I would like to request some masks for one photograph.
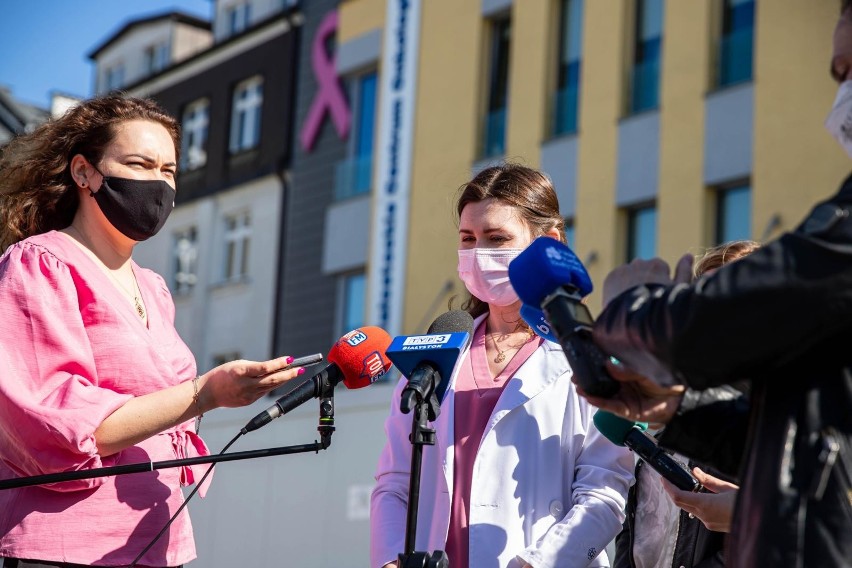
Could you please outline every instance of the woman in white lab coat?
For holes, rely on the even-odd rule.
[[[603,549],[621,529],[627,489],[632,481],[633,460],[628,451],[605,440],[592,423],[593,408],[575,392],[569,365],[559,345],[535,336],[519,315],[521,304],[508,279],[508,263],[538,236],[545,235],[565,241],[564,226],[553,185],[543,173],[520,165],[508,164],[486,169],[462,187],[457,206],[459,218],[459,275],[472,296],[463,307],[475,317],[474,334],[469,348],[458,360],[435,422],[437,443],[424,448],[415,550],[427,552],[446,550],[452,568],[564,568],[587,566],[610,566]],[[400,393],[406,382],[403,377],[392,398],[390,415],[386,422],[387,442],[379,461],[371,506],[371,567],[395,566],[397,555],[404,550],[411,449],[411,415],[399,412]]]

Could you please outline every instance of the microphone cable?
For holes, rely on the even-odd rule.
[[[177,510],[172,516],[161,530],[136,557],[127,568],[134,568],[140,560],[154,545],[165,533],[178,516],[197,492],[212,471],[216,463],[211,463],[200,480],[196,482],[195,486]],[[223,455],[246,431],[242,430],[230,441],[226,445],[217,455]]]

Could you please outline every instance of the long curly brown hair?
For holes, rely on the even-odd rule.
[[[566,242],[564,220],[560,213],[558,199],[552,183],[548,176],[538,170],[514,163],[506,163],[487,168],[478,173],[472,180],[461,186],[456,206],[456,212],[459,219],[466,205],[490,198],[494,198],[507,205],[515,207],[535,237],[543,235],[553,228],[557,228],[561,241]],[[488,311],[488,304],[470,294],[468,298],[460,307],[475,317]]]
[[[117,125],[130,120],[145,120],[158,123],[165,127],[174,142],[176,155],[180,148],[180,130],[177,121],[152,100],[127,97],[117,93],[85,101],[69,110],[60,118],[49,121],[30,133],[18,136],[0,150],[0,251],[25,238],[52,230],[65,228],[72,222],[79,203],[76,185],[71,175],[70,162],[75,155],[81,154],[93,163],[98,163],[115,136]]]

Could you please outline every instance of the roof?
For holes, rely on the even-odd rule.
[[[29,131],[37,125],[49,119],[50,115],[48,110],[15,99],[7,88],[0,86],[0,146],[16,135]]]
[[[108,38],[91,52],[87,55],[90,59],[94,60],[106,49],[112,45],[136,27],[161,21],[169,20],[207,30],[212,30],[211,22],[179,11],[171,11],[128,21],[120,30]]]

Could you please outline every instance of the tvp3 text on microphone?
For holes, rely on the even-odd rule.
[[[399,568],[448,568],[449,564],[445,551],[435,551],[431,553],[414,550],[418,509],[423,445],[435,445],[435,430],[426,423],[435,420],[440,412],[440,399],[447,386],[459,356],[467,347],[473,334],[473,318],[465,311],[453,310],[438,317],[431,325],[426,335],[402,336],[394,338],[386,352],[387,356],[409,381],[401,393],[400,410],[406,414],[414,410],[410,440],[413,446],[412,451],[407,512],[405,551],[399,554]]]

